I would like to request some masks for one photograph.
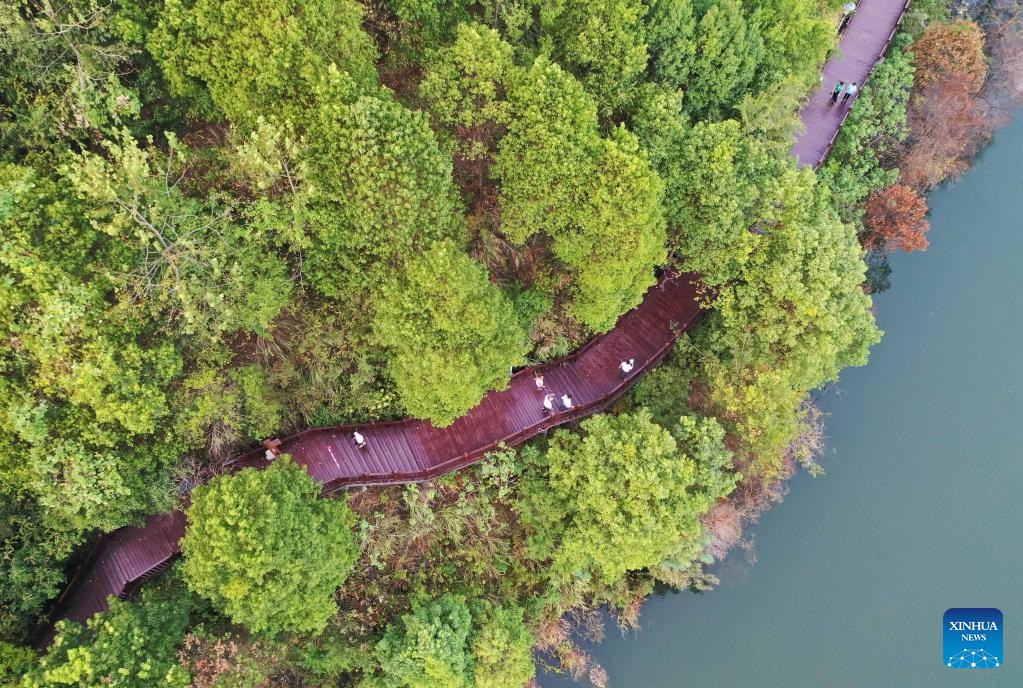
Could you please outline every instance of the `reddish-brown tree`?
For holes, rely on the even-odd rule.
[[[919,191],[926,191],[946,179],[959,177],[969,166],[969,160],[982,142],[988,138],[991,130],[986,103],[970,92],[968,85],[955,77],[932,83],[917,96],[909,114],[911,137],[911,144],[905,157],[900,161],[901,181]]]
[[[922,90],[937,82],[954,77],[965,85],[969,93],[976,94],[980,89],[988,70],[988,64],[984,54],[984,33],[976,23],[968,21],[957,21],[945,24],[932,24],[919,39],[910,46],[915,58],[915,85]]]
[[[981,96],[990,106],[992,123],[995,127],[1007,124],[1015,112],[1023,102],[1023,0],[1017,0],[1009,5],[1008,11],[1014,12],[1009,19],[995,22],[993,28],[987,31],[987,52],[990,58],[990,63],[987,82],[981,92]]]
[[[869,248],[885,250],[902,250],[907,252],[926,249],[928,242],[925,236],[930,224],[925,219],[928,210],[925,200],[910,187],[900,182],[871,194],[867,201],[864,219],[866,230],[862,236],[863,243]]]

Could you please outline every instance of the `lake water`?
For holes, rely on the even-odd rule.
[[[1023,341],[1023,116],[995,136],[995,140],[960,182],[931,194],[931,247],[924,253],[894,256],[892,288],[875,299],[878,322],[886,334],[867,367],[849,370],[821,402],[828,413],[829,451],[822,461],[826,476],[795,478],[788,496],[754,527],[757,562],[751,566],[740,551],[716,568],[722,585],[708,594],[683,593],[651,598],[642,611],[642,631],[622,637],[613,629],[594,653],[610,674],[612,688],[707,687],[779,688],[1023,686]],[[999,607],[1004,615],[1004,665],[997,670],[953,670],[942,665],[942,614],[949,607]],[[541,677],[543,686],[571,685],[559,679]]]

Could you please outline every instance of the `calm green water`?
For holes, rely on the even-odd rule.
[[[793,480],[790,495],[755,527],[757,564],[736,553],[718,568],[722,586],[707,595],[675,594],[650,600],[643,609],[643,630],[623,638],[614,631],[594,652],[610,673],[612,688],[739,687],[747,688],[1023,686],[1023,346],[1023,116],[1001,132],[961,183],[931,194],[931,247],[923,254],[895,256],[892,290],[876,299],[877,318],[886,335],[866,368],[847,371],[838,386],[821,401],[828,412],[829,453],[823,460],[826,476]],[[990,607],[1004,611],[1005,665],[995,670],[951,670],[941,664],[941,621],[946,607]],[[543,678],[544,686],[562,685],[560,680]]]

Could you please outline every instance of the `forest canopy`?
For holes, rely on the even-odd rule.
[[[835,7],[813,0],[532,0],[492,4],[461,0],[205,0],[16,2],[0,7],[0,428],[8,440],[1,461],[0,667],[28,687],[171,685],[299,686],[521,687],[533,676],[533,647],[567,667],[583,665],[559,620],[565,612],[606,603],[626,617],[656,581],[699,588],[716,532],[709,524],[741,483],[753,493],[785,475],[807,423],[806,396],[849,365],[861,365],[877,339],[858,233],[860,203],[895,181],[866,141],[905,137],[905,108],[866,92],[821,179],[789,157],[797,109],[835,45]],[[612,328],[668,270],[698,273],[705,316],[647,381],[603,413],[516,449],[498,450],[481,466],[424,486],[375,487],[330,500],[299,463],[282,456],[266,470],[231,471],[227,460],[261,441],[311,427],[414,418],[449,426],[526,365],[555,361]],[[49,654],[34,660],[21,651],[95,537],[172,509],[188,509],[183,562],[141,601],[118,601],[86,624],[61,623]],[[874,77],[886,91],[908,91],[915,63],[901,43]],[[942,33],[918,40],[917,68],[936,75],[963,55],[941,50]],[[960,53],[977,47],[970,31],[952,26]],[[881,215],[890,193],[873,197],[871,218]],[[973,52],[968,73],[984,78]]]

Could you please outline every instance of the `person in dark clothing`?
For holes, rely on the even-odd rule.
[[[833,104],[837,102],[838,98],[842,93],[845,88],[845,85],[843,81],[838,81],[836,85],[833,90],[831,97],[831,101]]]
[[[843,8],[843,17],[838,28],[838,34],[841,35],[846,30],[850,23],[856,10],[856,4],[852,2],[847,2]]]

